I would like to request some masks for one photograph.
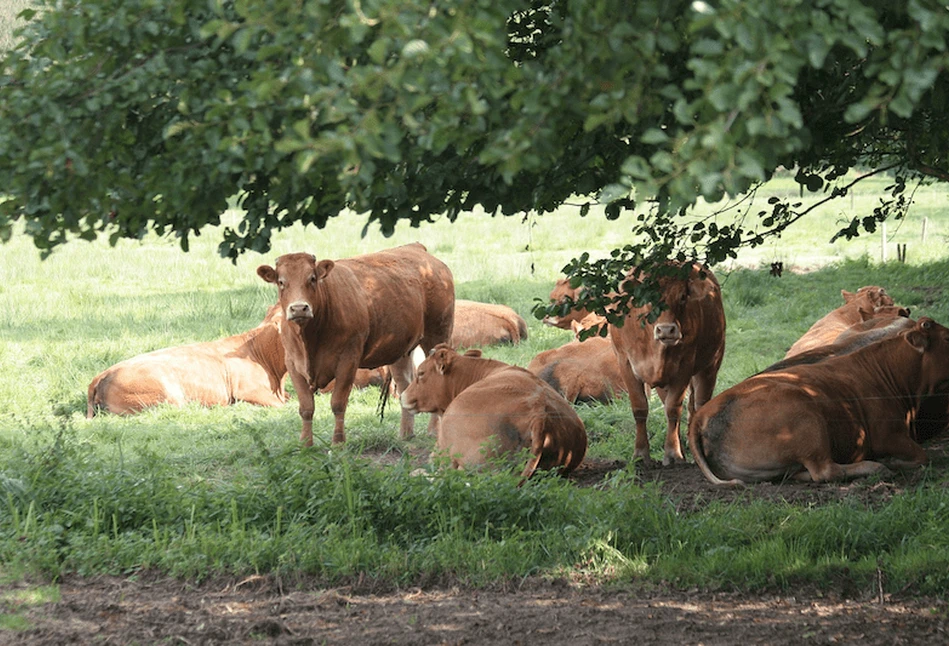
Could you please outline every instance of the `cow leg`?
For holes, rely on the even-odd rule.
[[[826,463],[805,462],[805,470],[793,476],[795,480],[809,482],[817,482],[837,480],[848,480],[878,474],[886,474],[890,472],[886,466],[879,462],[867,460],[848,464],[840,464],[828,460]]]
[[[616,353],[619,372],[628,393],[636,428],[636,435],[634,453],[633,457],[648,463],[651,459],[647,425],[649,409],[648,398],[645,384],[637,378],[626,358],[617,351]]]
[[[336,374],[336,382],[331,395],[331,407],[334,417],[334,428],[332,442],[334,444],[340,444],[345,442],[344,420],[350,394],[354,383],[356,368],[352,367],[351,369],[340,371],[338,370]]]
[[[922,447],[907,435],[897,435],[887,439],[885,446],[872,445],[873,452],[880,456],[887,456],[880,459],[893,468],[914,468],[922,466],[928,463],[928,455]]]
[[[681,447],[680,434],[680,423],[682,407],[685,396],[685,387],[673,389],[663,388],[656,389],[663,403],[667,424],[667,430],[664,444],[663,465],[667,466],[675,462],[685,462]]]
[[[314,394],[309,382],[305,376],[294,370],[290,370],[289,373],[297,395],[299,407],[298,409],[302,422],[302,427],[300,439],[303,444],[308,447],[313,445],[312,422],[314,411]]]
[[[415,369],[412,354],[404,356],[394,363],[390,365],[389,369],[396,386],[397,394],[400,396],[414,377]],[[414,420],[415,414],[404,407],[401,407],[400,436],[403,440],[413,437],[414,433]],[[434,430],[432,423],[433,416],[429,426],[430,433]]]

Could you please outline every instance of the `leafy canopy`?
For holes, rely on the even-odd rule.
[[[414,226],[445,213],[450,220],[476,205],[501,215],[547,212],[580,195],[582,217],[594,202],[606,203],[606,218],[638,206],[637,240],[599,264],[578,258],[567,269],[577,283],[606,287],[632,263],[653,257],[698,257],[713,264],[782,230],[803,214],[787,202],[725,224],[683,217],[701,199],[711,203],[748,194],[780,167],[796,168],[802,187],[836,197],[847,192],[838,180],[851,168],[895,171],[892,201],[841,231],[853,236],[906,204],[901,191],[912,177],[949,178],[948,10],[936,0],[687,0],[467,0],[431,3],[377,0],[43,0],[39,11],[25,10],[20,46],[5,55],[0,75],[0,235],[7,239],[18,217],[44,254],[74,237],[140,237],[149,229],[177,234],[186,250],[189,236],[215,224],[234,196],[247,214],[236,228],[225,228],[219,251],[231,259],[248,249],[268,251],[272,232],[298,222],[323,226],[329,218],[350,210],[387,233],[403,220]]]

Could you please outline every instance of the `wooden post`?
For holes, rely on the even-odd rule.
[[[926,243],[928,224],[928,217],[923,217],[922,222],[922,228],[921,239],[922,245]]]
[[[888,259],[887,252],[887,225],[885,221],[881,223],[881,258],[883,263],[886,263]]]
[[[905,264],[906,260],[906,255],[907,243],[901,243],[903,244],[898,243],[897,245],[898,261]]]

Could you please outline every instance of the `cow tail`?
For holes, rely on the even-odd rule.
[[[517,486],[520,487],[535,473],[539,465],[543,455],[543,450],[547,439],[545,419],[542,407],[541,412],[532,415],[529,424],[532,456],[527,464],[521,474],[521,479]]]
[[[98,396],[98,388],[100,381],[100,377],[96,377],[89,385],[87,393],[87,412],[86,416],[89,420],[94,417],[99,403],[97,400]]]
[[[386,375],[382,384],[379,402],[377,408],[377,413],[379,416],[380,422],[384,420],[384,412],[389,399],[392,383],[392,373],[391,369],[386,371]]]
[[[523,341],[528,339],[528,329],[526,321],[521,317],[517,322],[518,331],[520,336],[518,340]]]
[[[698,424],[689,424],[688,439],[689,447],[695,462],[706,479],[713,484],[717,486],[740,486],[746,483],[738,479],[727,480],[723,480],[713,473],[705,457],[702,443],[702,439],[698,429]]]

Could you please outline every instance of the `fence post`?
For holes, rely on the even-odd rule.
[[[921,239],[922,245],[926,243],[928,224],[928,217],[923,217],[922,222],[922,228]]]
[[[886,263],[888,259],[887,252],[887,225],[885,221],[881,223],[881,255],[882,263]]]

